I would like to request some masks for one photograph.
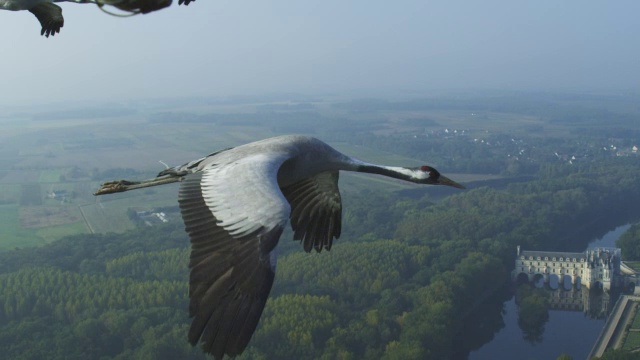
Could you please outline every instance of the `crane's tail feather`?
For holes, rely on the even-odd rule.
[[[95,196],[114,193],[160,185],[177,182],[181,181],[182,177],[170,174],[160,176],[153,179],[138,181],[132,181],[124,180],[112,181],[104,183],[101,186],[94,194]]]

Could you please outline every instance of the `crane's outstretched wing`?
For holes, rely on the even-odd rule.
[[[179,202],[183,219],[191,241],[189,293],[190,299],[189,312],[193,319],[189,333],[189,340],[194,346],[200,339],[204,350],[219,359],[225,354],[232,356],[240,354],[247,345],[259,321],[273,283],[276,260],[273,250],[277,243],[290,215],[290,206],[280,191],[277,182],[277,171],[285,158],[278,156],[255,155],[232,162],[218,165],[211,163],[201,172],[187,175],[180,188]]]
[[[45,35],[48,38],[50,34],[54,37],[55,33],[59,33],[64,24],[64,20],[61,7],[49,2],[42,2],[28,10],[33,14],[34,14],[41,24],[42,28],[41,31],[41,35]]]
[[[309,252],[313,247],[319,252],[324,248],[330,250],[334,238],[339,238],[341,231],[341,215],[342,209],[341,198],[338,187],[339,171],[320,173],[314,176],[300,181],[281,189],[291,206],[291,225],[294,232],[294,240],[299,240],[303,243],[304,251]]]
[[[182,5],[183,4],[188,6],[190,3],[196,1],[194,0],[179,0],[179,5]]]

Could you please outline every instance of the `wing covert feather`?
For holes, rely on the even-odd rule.
[[[338,185],[339,171],[328,171],[319,173],[314,176],[299,181],[282,189],[284,195],[291,205],[291,225],[294,232],[294,240],[300,240],[303,244],[304,250],[308,252],[314,249],[319,252],[324,248],[330,250],[334,238],[339,238],[341,230],[341,215],[342,205]]]
[[[273,157],[257,156],[222,167],[212,164],[202,171],[187,175],[181,185],[179,195],[179,203],[186,230],[191,240],[189,291],[190,300],[189,313],[193,319],[189,333],[189,342],[194,345],[200,341],[204,349],[218,359],[225,354],[232,356],[240,354],[247,345],[259,321],[273,283],[275,267],[275,256],[271,252],[277,243],[289,217],[290,207],[277,184],[278,159],[272,164]]]

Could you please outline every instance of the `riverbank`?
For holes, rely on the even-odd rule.
[[[624,295],[619,298],[606,322],[587,359],[595,357],[601,357],[607,349],[625,349],[631,351],[636,351],[640,346],[640,329],[632,328],[638,317],[638,308],[640,305],[639,287],[636,287],[634,295]],[[622,262],[621,267],[622,272],[626,275],[636,277],[638,272]]]
[[[607,349],[611,348],[616,349],[621,348],[628,329],[635,316],[638,305],[640,301],[640,297],[627,295],[624,295],[619,298],[605,324],[592,349],[587,358],[588,359],[595,357],[601,357]]]
[[[496,332],[487,337],[488,341],[470,352],[465,358],[471,360],[490,360],[503,357],[507,353],[513,358],[548,359],[555,358],[564,353],[570,355],[575,359],[585,359],[594,344],[603,331],[606,315],[614,304],[617,298],[606,292],[591,292],[585,289],[577,294],[570,295],[564,290],[559,290],[558,295],[564,295],[557,300],[560,306],[549,308],[549,320],[539,329],[523,328],[519,322],[518,306],[513,297],[508,296],[502,300],[498,310],[499,314],[493,314],[498,318],[492,320],[489,315],[481,320],[495,326],[491,329]],[[614,228],[603,234],[600,233],[601,229],[608,227],[601,223],[597,226],[599,231],[594,231],[599,238],[588,245],[584,244],[584,248],[591,247],[608,247],[615,246],[615,241],[631,225],[625,224]],[[493,307],[489,307],[485,312],[494,311]],[[528,336],[532,334],[540,334],[536,337]]]

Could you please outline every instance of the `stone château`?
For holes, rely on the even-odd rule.
[[[600,288],[606,290],[621,285],[622,280],[620,268],[621,260],[621,250],[617,248],[593,248],[581,253],[568,252],[522,251],[518,245],[515,266],[512,276],[514,280],[527,280],[531,282],[536,281],[541,278],[548,284],[553,276],[562,283],[568,281],[575,286],[584,286],[588,288]]]

